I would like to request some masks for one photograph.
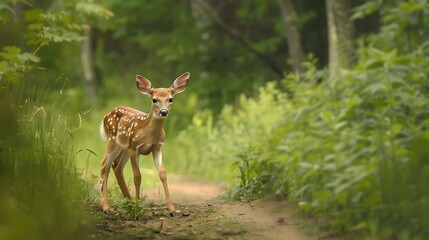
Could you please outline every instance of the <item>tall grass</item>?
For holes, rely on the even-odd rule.
[[[57,104],[44,106],[37,104],[43,102],[42,96],[29,94],[28,90],[14,89],[15,93],[10,95],[17,97],[13,100],[1,105],[2,120],[9,116],[13,116],[8,122],[16,125],[16,129],[8,135],[2,135],[0,141],[0,184],[1,188],[0,201],[0,216],[2,223],[0,234],[0,239],[74,239],[84,233],[80,229],[81,223],[86,219],[82,210],[82,203],[87,195],[87,189],[75,167],[75,150],[71,142],[73,135],[64,116],[59,115]],[[7,130],[10,126],[1,125],[1,130]],[[41,93],[38,89],[32,93]],[[25,97],[21,102],[21,97]]]

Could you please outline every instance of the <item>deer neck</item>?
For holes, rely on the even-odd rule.
[[[139,142],[152,143],[164,142],[165,134],[163,129],[163,125],[165,120],[165,118],[157,117],[154,112],[153,108],[152,107],[147,117],[143,123],[140,132],[137,133],[138,136],[140,136]]]
[[[165,140],[165,132],[163,126],[165,119],[166,118],[156,117],[152,108],[145,120],[136,126],[139,130],[135,132],[132,137],[132,145],[138,147],[140,153],[144,155],[148,154],[151,150],[153,146],[163,144]]]
[[[165,119],[166,118],[156,117],[154,113],[153,108],[152,108],[147,118],[148,123],[147,124],[147,128],[151,129],[154,133],[161,133],[163,129],[163,126]]]

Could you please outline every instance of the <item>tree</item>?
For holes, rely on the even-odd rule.
[[[302,72],[302,63],[305,56],[302,48],[301,41],[301,35],[299,29],[298,23],[298,19],[294,4],[293,4],[292,0],[278,0],[278,4],[280,8],[281,15],[284,26],[287,33],[287,38],[288,48],[292,63],[292,68],[294,72]]]
[[[252,43],[246,38],[245,38],[243,33],[236,29],[228,25],[217,15],[216,11],[212,9],[212,8],[209,4],[202,0],[195,0],[199,6],[203,9],[216,25],[227,34],[238,41],[241,45],[263,62],[265,64],[276,74],[281,78],[283,77],[283,71],[278,67],[276,63],[265,54],[254,47]]]
[[[10,30],[15,29],[22,29],[19,34],[14,34],[16,37],[10,39],[6,37],[0,41],[0,45],[6,45],[0,49],[0,84],[11,84],[18,85],[21,81],[39,74],[41,63],[40,59],[44,59],[43,66],[51,72],[56,71],[63,72],[66,65],[79,56],[79,55],[72,52],[67,52],[73,45],[66,45],[72,42],[82,42],[81,55],[83,73],[84,85],[87,95],[87,100],[93,108],[96,102],[95,87],[96,74],[94,66],[94,57],[90,25],[95,22],[106,22],[113,14],[107,9],[95,3],[86,1],[55,1],[51,3],[46,3],[42,1],[33,3],[27,3],[23,0],[15,1],[10,0],[8,4],[0,5],[0,23],[8,25]],[[57,57],[64,53],[68,61],[60,61],[61,69],[52,67]],[[5,15],[4,8],[10,11],[9,15]],[[43,48],[43,51],[38,51]]]
[[[95,66],[94,51],[92,44],[92,31],[89,24],[88,27],[84,30],[86,39],[81,43],[81,59],[83,74],[83,78],[84,86],[86,94],[86,97],[91,107],[96,107],[97,103],[96,92],[97,78]]]
[[[339,68],[349,66],[352,61],[354,53],[353,49],[354,31],[354,25],[351,19],[351,1],[347,0],[325,0],[326,6],[328,22],[328,31],[329,53],[329,75],[334,78]]]

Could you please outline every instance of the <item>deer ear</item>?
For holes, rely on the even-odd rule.
[[[190,73],[188,72],[186,72],[184,73],[175,79],[173,83],[170,88],[172,89],[173,93],[180,93],[186,90],[188,83],[189,77],[190,79]]]
[[[152,89],[151,82],[147,79],[144,77],[140,75],[136,75],[136,83],[138,90],[142,93],[147,95],[151,95],[152,91]]]

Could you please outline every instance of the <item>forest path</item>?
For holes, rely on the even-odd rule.
[[[318,239],[314,236],[309,236],[297,229],[293,215],[284,210],[286,204],[275,201],[227,201],[220,198],[225,189],[225,185],[189,179],[178,175],[169,174],[169,187],[178,212],[176,217],[169,217],[164,207],[164,195],[161,185],[144,190],[145,198],[155,204],[141,217],[137,220],[126,217],[119,213],[100,218],[98,225],[98,238],[109,239],[260,239],[305,240]]]

